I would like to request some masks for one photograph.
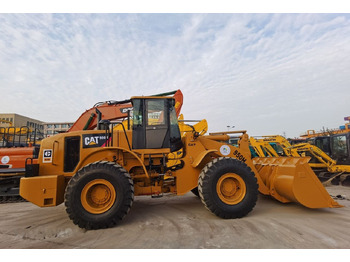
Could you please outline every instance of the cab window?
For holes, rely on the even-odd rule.
[[[165,125],[166,124],[164,115],[165,113],[165,105],[164,100],[146,100],[147,116],[147,126],[161,125]]]
[[[333,138],[333,149],[335,154],[340,155],[348,155],[348,152],[346,142],[346,136],[338,136]]]

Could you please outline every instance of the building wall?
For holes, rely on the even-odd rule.
[[[3,120],[11,121],[13,127],[19,127],[26,126],[34,130],[35,128],[45,135],[45,137],[50,136],[51,136],[58,133],[67,131],[73,124],[73,122],[45,122],[17,114],[11,113],[0,113],[0,119],[5,119]],[[9,127],[9,124],[0,122],[0,127]]]
[[[1,113],[0,115],[0,119],[2,119],[13,122],[12,123],[12,126],[17,127],[27,126],[28,127],[32,129],[38,128],[37,129],[42,132],[44,131],[44,122],[31,118],[17,114],[11,113]],[[10,125],[5,123],[0,123],[0,127],[7,127]]]
[[[49,123],[44,123],[44,132],[45,136],[51,136],[58,133],[65,132],[73,125],[73,122],[51,122]]]

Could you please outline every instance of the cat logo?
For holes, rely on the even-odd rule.
[[[44,149],[43,152],[43,163],[51,163],[52,161],[52,157],[53,153],[52,155],[53,152],[52,151],[54,150],[50,149]]]
[[[95,141],[95,139],[98,143],[98,137],[89,137],[91,138],[87,137],[85,139],[85,145],[90,146],[98,145],[97,144]]]
[[[104,134],[89,134],[87,135],[83,135],[83,148],[101,147],[102,146],[106,143],[106,135]]]

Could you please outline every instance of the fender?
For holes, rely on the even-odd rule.
[[[99,150],[91,152],[91,153],[86,155],[80,162],[76,168],[74,172],[75,173],[82,168],[87,165],[94,162],[103,160],[114,161],[113,158],[118,150],[124,152],[131,154],[138,162],[140,167],[142,167],[145,174],[147,178],[150,178],[146,168],[142,161],[138,156],[137,154],[131,151],[124,148],[118,147],[107,147],[103,148],[100,148]]]
[[[215,149],[211,149],[211,150],[202,151],[196,158],[191,165],[195,168],[199,166],[207,155],[211,153],[217,152],[219,151]]]

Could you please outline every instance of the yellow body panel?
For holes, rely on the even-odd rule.
[[[41,207],[57,206],[57,205],[61,204],[64,200],[65,179],[63,175],[55,176],[57,175],[49,176],[42,176],[26,178],[21,178],[20,187],[20,194],[23,198],[28,200],[33,203]]]

